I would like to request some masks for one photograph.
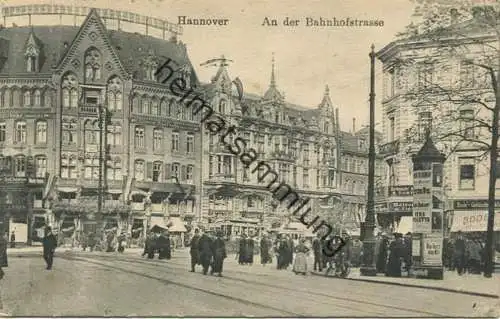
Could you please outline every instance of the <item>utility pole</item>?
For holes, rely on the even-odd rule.
[[[370,103],[369,112],[370,116],[369,143],[369,159],[368,186],[367,211],[364,226],[363,257],[363,262],[360,271],[362,276],[376,276],[375,259],[375,239],[373,234],[375,227],[374,196],[375,155],[375,55],[374,46],[372,43],[371,50],[369,55],[370,59]]]
[[[104,188],[103,184],[104,180],[105,150],[106,147],[105,142],[105,135],[107,131],[107,109],[101,102],[99,105],[99,166],[98,193],[97,214],[96,219],[97,223],[96,232],[96,237],[100,240],[102,239],[103,215]]]

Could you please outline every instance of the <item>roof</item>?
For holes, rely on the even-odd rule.
[[[0,66],[0,73],[15,74],[26,73],[24,53],[26,48],[26,44],[32,31],[41,50],[40,73],[52,73],[55,67],[62,59],[80,29],[80,26],[27,26],[0,29],[0,54],[8,59]],[[180,42],[160,39],[150,36],[118,30],[107,30],[109,39],[126,71],[131,75],[144,72],[138,62],[147,57],[152,50],[158,56],[160,66],[169,57],[180,65],[188,65],[193,68],[188,56],[186,46]],[[192,72],[193,76],[192,80],[197,81],[196,74]]]

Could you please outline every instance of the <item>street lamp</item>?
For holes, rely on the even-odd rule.
[[[374,178],[375,172],[375,93],[375,48],[372,43],[370,55],[370,106],[369,111],[370,117],[369,128],[369,161],[368,184],[368,191],[365,222],[364,227],[363,254],[363,262],[360,271],[361,275],[368,276],[376,276],[375,259],[375,239],[373,234],[375,227],[374,196],[374,187],[375,182]]]

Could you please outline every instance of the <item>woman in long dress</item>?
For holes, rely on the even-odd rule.
[[[306,275],[307,271],[307,253],[309,252],[309,248],[305,245],[305,239],[301,239],[299,244],[295,247],[295,252],[296,252],[293,266],[293,270],[295,274],[299,274]]]

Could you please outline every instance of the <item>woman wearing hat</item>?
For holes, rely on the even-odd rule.
[[[296,253],[294,262],[293,266],[293,270],[295,274],[299,274],[306,275],[307,271],[307,253],[309,252],[309,248],[305,245],[305,239],[301,237],[299,244],[295,247],[295,251]]]

